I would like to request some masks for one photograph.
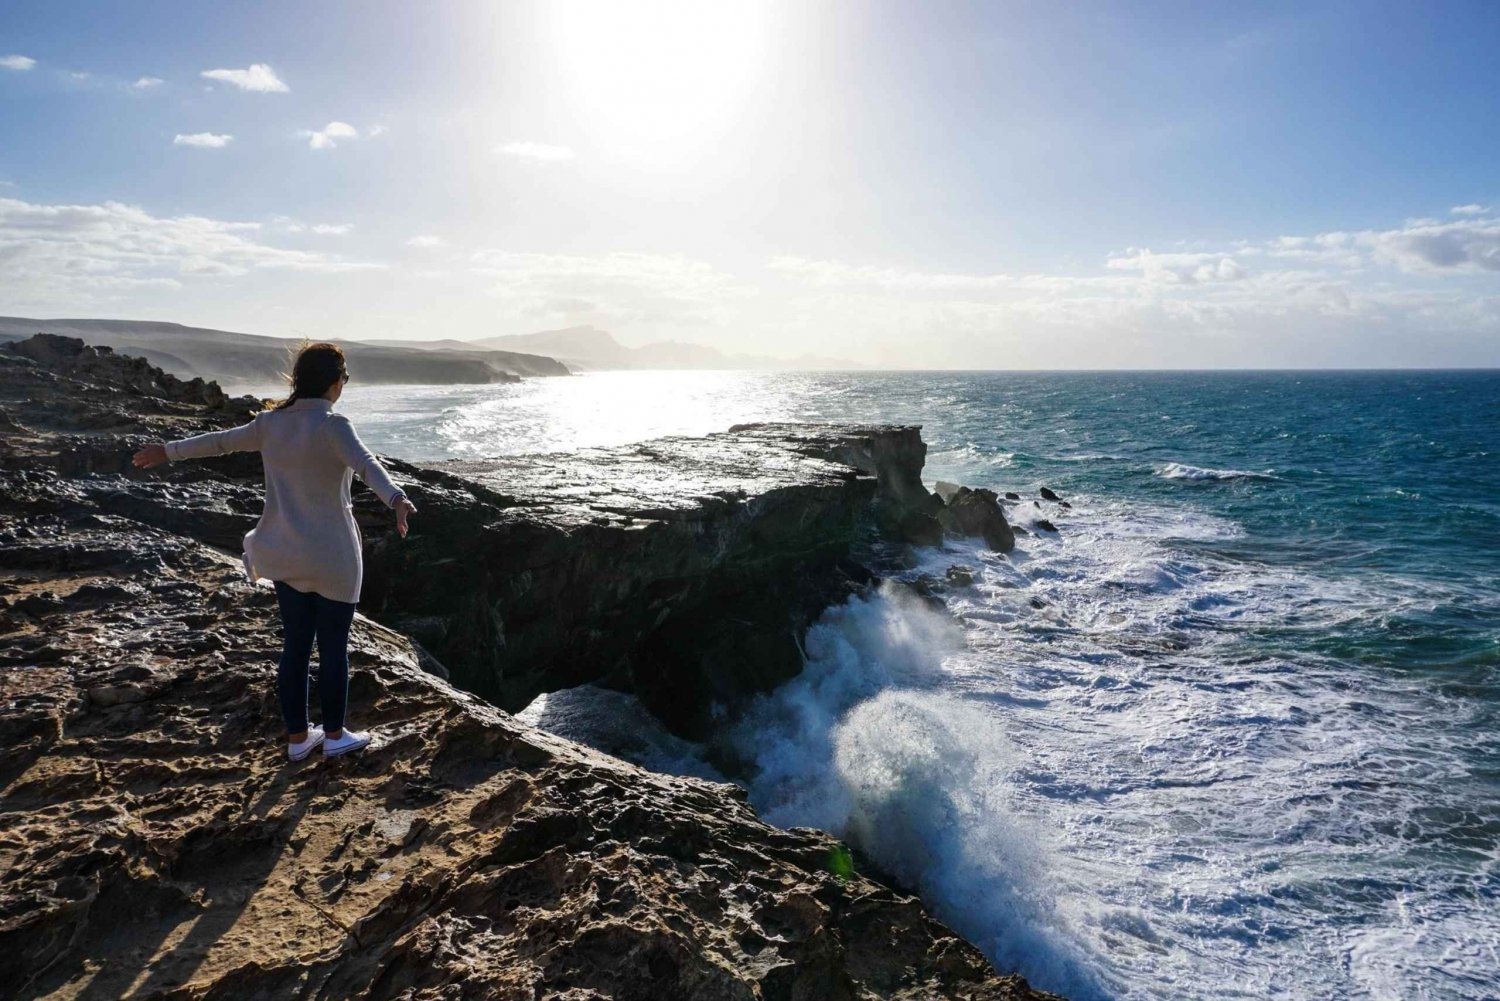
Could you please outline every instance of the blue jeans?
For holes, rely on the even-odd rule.
[[[278,580],[275,585],[283,624],[284,646],[278,669],[278,691],[285,724],[289,735],[308,730],[308,707],[309,663],[315,638],[319,656],[319,691],[324,731],[343,729],[347,700],[348,676],[348,640],[356,605],[351,603],[335,601],[318,594],[301,592]]]

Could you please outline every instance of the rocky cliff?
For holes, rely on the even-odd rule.
[[[515,711],[543,692],[594,681],[633,691],[670,727],[692,736],[710,727],[716,709],[775,686],[801,670],[801,635],[822,610],[867,582],[870,574],[848,558],[853,546],[873,530],[872,512],[884,511],[899,526],[909,505],[931,503],[918,478],[926,448],[914,427],[755,425],[701,438],[668,438],[618,448],[449,463],[405,471],[424,521],[422,531],[400,544],[371,545],[364,602],[372,614],[409,632],[449,668],[456,683]]]
[[[131,445],[241,421],[248,403],[61,338],[0,352],[0,743],[0,981],[14,997],[309,998],[1042,998],[1017,978],[1001,976],[911,899],[848,869],[844,848],[816,831],[779,831],[758,821],[735,787],[655,775],[531,728],[432,675],[443,666],[401,633],[360,616],[354,634],[352,700],[383,737],[361,757],[288,766],[281,751],[272,677],[278,644],[273,595],[244,581],[231,551],[259,504],[253,455],[172,467],[164,478],[125,476]],[[920,446],[913,429],[832,428],[802,438],[783,428],[753,427],[698,445],[685,441],[591,456],[585,475],[535,461],[527,474],[510,465],[401,470],[422,509],[421,533],[398,545],[382,520],[368,530],[371,559],[388,581],[375,617],[397,618],[399,592],[431,603],[404,613],[416,623],[448,599],[466,610],[428,629],[438,650],[476,615],[498,650],[523,642],[557,671],[641,681],[653,661],[614,630],[657,652],[673,645],[672,620],[727,616],[735,582],[806,577],[807,602],[858,577],[842,547],[859,534],[861,505],[896,504],[899,476],[881,463]],[[568,625],[549,634],[513,611],[552,603]],[[462,569],[510,549],[528,555],[487,579]],[[726,482],[729,454],[754,461]],[[448,549],[420,545],[462,528]],[[519,663],[476,659],[476,673]],[[586,598],[568,594],[600,573]]]
[[[926,447],[914,426],[760,424],[701,438],[669,438],[616,448],[426,465],[389,463],[421,511],[408,540],[393,539],[388,512],[362,487],[355,503],[367,537],[363,610],[405,632],[441,663],[455,684],[514,712],[543,692],[593,682],[635,692],[668,727],[687,736],[701,736],[724,708],[786,680],[800,671],[802,634],[822,611],[868,583],[871,574],[848,557],[857,543],[879,537],[937,544],[943,537],[944,504],[920,482]],[[143,362],[42,334],[0,356],[28,360],[47,378],[97,379],[102,366],[128,370],[129,397],[120,397],[107,381],[95,392],[59,389],[55,399],[18,389],[16,418],[60,433],[32,465],[78,478],[65,487],[111,514],[125,516],[236,552],[260,510],[260,460],[243,454],[141,475],[129,468],[130,431],[175,437],[244,421],[253,400],[228,401],[216,386],[195,380],[179,393],[202,393],[207,409],[181,405],[159,414],[131,413],[131,399],[153,400],[178,382]],[[112,423],[117,434],[65,434]],[[991,517],[1005,522],[990,495]]]

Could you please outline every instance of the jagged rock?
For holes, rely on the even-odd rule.
[[[213,409],[222,409],[232,402],[216,383],[197,378],[184,381],[149,364],[144,359],[117,355],[107,346],[88,346],[81,339],[39,332],[31,338],[7,344],[12,355],[36,363],[45,370],[88,381],[101,379],[110,387],[133,395],[168,401],[203,405]]]
[[[1004,498],[1009,501],[1020,501],[1022,498],[1018,493],[1011,491],[1004,492]]]
[[[1050,501],[1059,501],[1060,499],[1056,493],[1044,485],[1039,491],[1041,498]]]
[[[1034,528],[1043,531],[1056,533],[1058,530],[1054,524],[1048,519],[1043,518],[1041,519],[1036,519],[1032,524]]]
[[[823,609],[861,590],[870,574],[847,559],[853,545],[873,529],[904,541],[939,545],[942,528],[925,509],[939,503],[920,483],[925,446],[916,427],[755,424],[700,438],[672,438],[572,453],[470,460],[397,468],[423,516],[399,544],[382,531],[367,548],[364,605],[375,614],[427,619],[421,641],[451,670],[454,683],[517,711],[543,692],[595,682],[636,692],[668,727],[685,736],[702,736],[716,726],[713,705],[733,706],[792,677],[802,668],[801,637]],[[388,518],[373,503],[365,509],[373,520]]]
[[[359,617],[352,637],[352,710],[380,736],[361,757],[288,765],[280,745],[272,686],[278,637],[272,593],[244,582],[233,560],[156,530],[48,521],[32,542],[14,536],[20,517],[6,504],[0,521],[11,533],[0,567],[9,585],[28,591],[8,569],[8,556],[65,534],[80,550],[159,550],[164,558],[157,574],[116,576],[96,568],[50,575],[41,620],[0,636],[7,651],[38,635],[56,649],[51,661],[0,666],[0,814],[0,974],[9,997],[446,998],[455,983],[476,998],[867,996],[1042,998],[1017,978],[997,976],[980,956],[903,895],[859,875],[835,876],[836,841],[812,830],[780,831],[758,821],[737,787],[656,775],[533,729],[423,673],[404,638]],[[224,647],[207,654],[193,644],[207,619],[223,630]],[[131,602],[99,603],[100,587],[140,588]]]
[[[983,488],[975,489],[961,487],[952,497],[939,516],[946,529],[956,535],[983,538],[987,545],[996,552],[1007,553],[1014,549],[1015,537],[994,492]]]

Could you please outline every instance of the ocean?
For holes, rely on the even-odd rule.
[[[805,672],[758,702],[717,750],[642,731],[629,698],[591,690],[543,697],[527,716],[664,770],[711,775],[723,749],[756,764],[743,780],[762,815],[776,824],[820,826],[852,842],[862,857],[919,892],[938,915],[1004,967],[1075,999],[1260,998],[1483,999],[1500,995],[1500,372],[1254,372],[1232,373],[607,373],[484,387],[364,387],[352,382],[340,406],[374,450],[411,459],[548,451],[716,431],[746,420],[853,420],[921,424],[930,449],[925,477],[1021,493],[1015,523],[1051,518],[1059,533],[1023,536],[1007,558],[958,541],[884,568],[894,577],[941,576],[956,563],[976,570],[975,586],[947,591],[941,611],[893,587],[829,610],[808,636]],[[1073,506],[1031,505],[1043,485]]]

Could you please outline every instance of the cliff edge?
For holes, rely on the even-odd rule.
[[[0,978],[11,995],[26,998],[542,998],[549,999],[868,998],[1046,998],[1016,977],[1002,976],[912,899],[850,870],[843,846],[817,831],[775,829],[757,819],[736,787],[651,773],[529,727],[433,675],[442,666],[403,634],[359,616],[352,641],[351,701],[382,737],[362,756],[289,765],[280,746],[273,680],[279,638],[271,590],[245,582],[237,560],[204,540],[229,548],[258,504],[254,456],[176,468],[169,479],[128,479],[116,458],[144,437],[176,436],[242,420],[244,407],[209,384],[174,381],[143,364],[59,338],[0,353],[0,743]],[[428,471],[425,489],[477,496],[488,489],[449,471]],[[839,483],[875,496],[879,479],[850,468]]]

